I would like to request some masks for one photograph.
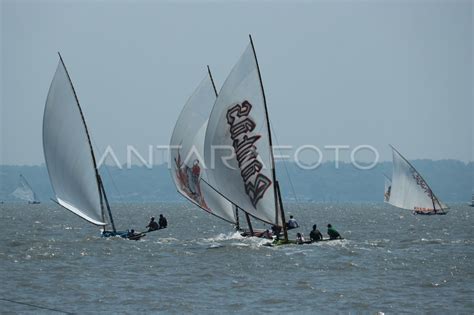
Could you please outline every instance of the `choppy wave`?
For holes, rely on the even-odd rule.
[[[114,205],[116,224],[122,229],[145,226],[149,217],[162,212],[168,217],[169,228],[148,235],[138,242],[119,238],[101,238],[98,229],[69,213],[58,209],[54,205],[40,204],[31,212],[28,207],[3,205],[0,214],[5,235],[0,245],[0,276],[4,285],[0,288],[0,308],[7,313],[36,313],[34,306],[6,301],[18,301],[73,313],[92,313],[103,312],[126,313],[138,312],[213,313],[285,312],[294,313],[435,313],[447,308],[454,313],[473,313],[474,275],[472,264],[474,257],[473,219],[468,214],[470,207],[455,209],[442,218],[426,218],[408,215],[384,204],[291,204],[287,206],[301,224],[300,229],[289,232],[292,240],[299,231],[307,237],[312,225],[317,223],[320,229],[330,222],[346,239],[337,241],[269,247],[265,245],[269,240],[252,237],[243,237],[230,225],[193,208],[180,205]],[[18,217],[32,224],[20,227]]]

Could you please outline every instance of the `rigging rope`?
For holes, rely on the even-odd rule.
[[[287,167],[286,162],[283,158],[283,163],[287,177],[290,184],[290,186],[296,202],[298,203],[299,201],[297,197],[295,189],[293,184]],[[278,147],[279,146],[280,146],[277,136],[277,135],[274,129],[271,120],[270,122],[270,127],[273,134]],[[276,166],[277,165],[273,166],[276,167]],[[281,150],[280,153],[281,155]],[[273,151],[273,148],[272,149]]]
[[[114,188],[116,191],[121,202],[122,204],[123,202],[122,195],[119,190],[114,180],[108,167],[106,163],[106,160],[104,160],[103,164],[102,164],[105,168],[110,179]],[[94,142],[94,147],[101,149],[94,140],[94,139],[91,140]],[[102,153],[102,150],[101,151]]]
[[[106,163],[106,160],[104,160],[102,165],[104,166],[108,176],[117,194],[121,204],[124,204],[124,199],[123,201],[122,195],[118,188],[108,167]],[[101,149],[100,146],[98,146],[94,139],[91,136],[91,140],[93,143],[95,148]],[[126,213],[128,221],[129,223],[131,218],[131,217],[129,212],[127,211]],[[102,150],[99,151],[103,152]]]
[[[73,313],[64,311],[52,308],[45,307],[29,303],[12,300],[4,298],[0,298],[0,300],[4,301],[21,305],[24,305],[39,309],[47,310],[65,314],[75,314]]]

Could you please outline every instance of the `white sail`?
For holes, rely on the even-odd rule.
[[[256,58],[251,44],[249,44],[223,85],[210,116],[207,128],[204,151],[205,162],[208,167],[209,183],[233,203],[251,215],[263,221],[281,226],[282,222],[276,204],[275,185],[272,172],[274,167],[272,157],[264,96],[259,76]]]
[[[184,197],[204,210],[229,222],[236,224],[236,221],[232,204],[207,185],[201,181],[201,177],[206,180],[206,170],[203,159],[204,141],[208,118],[216,98],[216,93],[209,73],[201,82],[193,94],[188,100],[183,109],[176,123],[170,142],[170,148],[172,163],[171,174],[177,189]]]
[[[29,184],[24,176],[20,174],[18,187],[12,192],[12,195],[17,198],[31,203],[38,202],[38,199],[35,193]]]
[[[400,208],[423,212],[431,212],[436,211],[443,212],[442,210],[449,208],[436,197],[426,182],[416,170],[395,148],[391,146],[393,155],[393,168],[392,183],[389,203]]]
[[[384,189],[384,202],[385,202],[389,203],[391,191],[392,182],[391,181],[388,177],[384,175],[385,186]]]
[[[66,69],[61,59],[60,60],[50,87],[46,102],[43,121],[43,146],[46,163],[51,183],[58,203],[69,210],[92,223],[98,225],[106,225],[102,208],[98,179],[98,175],[87,129],[76,95]]]

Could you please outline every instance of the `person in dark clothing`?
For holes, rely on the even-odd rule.
[[[154,217],[151,217],[149,224],[146,226],[148,229],[148,231],[154,231],[158,229],[159,229],[158,223],[156,222]]]
[[[340,234],[333,228],[331,224],[328,224],[327,227],[328,228],[327,232],[331,240],[332,239],[340,239],[342,238]]]
[[[272,234],[273,235],[274,235],[278,237],[281,232],[281,227],[274,225],[273,224],[271,228]]]
[[[272,239],[272,232],[271,234],[270,230],[267,229],[262,233],[261,238]]]
[[[159,227],[160,229],[168,227],[167,226],[167,219],[162,215],[164,214],[160,214],[159,223]]]
[[[145,234],[140,232],[138,233],[136,233],[134,229],[131,229],[127,234],[127,236],[126,236],[129,240],[133,240],[137,241],[141,239],[141,238],[145,236]]]
[[[317,225],[315,224],[314,223],[313,228],[309,235],[312,242],[314,242],[319,241],[323,239],[323,235],[321,233],[317,228]]]

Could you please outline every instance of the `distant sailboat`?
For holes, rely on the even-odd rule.
[[[102,228],[102,237],[116,236],[129,237],[128,231],[117,231],[115,226],[110,207],[100,174],[98,170],[95,157],[86,123],[77,96],[61,55],[59,62],[47,96],[43,120],[43,146],[45,159],[50,179],[57,203],[61,206],[89,222]],[[105,226],[110,226],[113,230],[105,230]]]
[[[181,112],[174,128],[170,142],[172,165],[171,170],[171,174],[178,192],[191,202],[207,212],[239,227],[238,213],[234,211],[233,205],[219,194],[207,185],[202,185],[201,178],[207,179],[206,170],[203,163],[204,149],[204,139],[209,116],[213,105],[217,97],[217,92],[215,88],[211,73],[208,67],[208,73],[188,100]]]
[[[19,182],[18,186],[12,193],[13,196],[19,199],[26,201],[30,204],[40,204],[40,202],[32,188],[29,184],[25,177],[21,174],[19,176]]]
[[[474,207],[474,194],[472,194],[472,197],[470,206],[473,207]]]
[[[414,211],[415,214],[426,214],[431,215],[435,214],[442,215],[447,213],[446,209],[450,209],[446,205],[439,200],[433,192],[426,181],[422,177],[420,173],[391,145],[393,156],[393,166],[392,183],[388,202],[397,207]]]
[[[283,229],[285,241],[288,240],[286,224],[280,190],[275,171],[275,166],[272,148],[272,141],[267,106],[262,81],[251,36],[250,43],[228,76],[220,91],[210,115],[206,131],[204,147],[204,158],[206,166],[212,166],[207,169],[208,184],[230,201],[248,214],[262,221]],[[229,155],[230,148],[235,155]]]

